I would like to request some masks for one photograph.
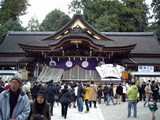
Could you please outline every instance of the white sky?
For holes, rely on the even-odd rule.
[[[22,24],[25,28],[28,24],[28,22],[32,17],[36,17],[40,23],[45,19],[45,17],[47,14],[55,9],[59,9],[63,12],[64,12],[70,16],[72,17],[72,15],[68,13],[68,7],[69,3],[73,0],[29,0],[29,4],[32,6],[29,6],[27,10],[27,14],[20,17],[21,22],[22,20]],[[152,0],[146,0],[148,4],[150,4]]]
[[[22,23],[25,28],[28,24],[28,22],[32,17],[36,17],[40,23],[44,20],[47,14],[55,9],[59,9],[63,12],[64,12],[69,15],[68,12],[68,7],[69,3],[73,0],[29,0],[29,4],[32,6],[29,6],[27,10],[27,14],[20,17],[20,20],[24,23]]]

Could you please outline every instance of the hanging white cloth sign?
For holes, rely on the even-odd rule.
[[[96,69],[101,77],[102,78],[110,77],[121,78],[122,74],[122,71],[126,70],[125,69],[125,68],[119,65],[114,66],[113,64],[103,64],[105,65],[97,66]]]

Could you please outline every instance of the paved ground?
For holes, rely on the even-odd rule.
[[[80,112],[79,113],[77,108],[70,108],[68,109],[67,120],[105,120],[101,111],[99,107],[99,106],[96,108],[92,108],[91,107],[90,112],[86,113],[84,112],[86,110],[84,105],[84,110],[83,112]],[[54,116],[52,116],[52,120],[64,120],[63,116],[62,118],[61,115],[61,106],[57,106],[55,105],[53,109],[54,110],[53,114],[54,112]]]
[[[127,117],[127,102],[122,103],[117,105],[112,105],[114,104],[110,103],[110,106],[106,106],[104,103],[100,104],[97,105],[97,108],[91,108],[89,113],[86,113],[82,112],[83,113],[78,112],[77,108],[69,108],[67,118],[67,120],[151,120],[151,113],[148,108],[149,107],[145,107],[144,108],[143,103],[145,103],[140,101],[137,106],[137,110],[138,112],[137,118],[132,118],[134,117],[128,118]],[[55,105],[54,108],[54,116],[52,116],[52,120],[62,120],[65,118],[61,117],[61,107]],[[158,103],[158,108],[159,108],[156,112],[156,120],[160,120],[160,103]],[[84,107],[84,112],[85,110],[85,105]],[[133,109],[132,111],[132,116],[133,114]]]
[[[137,108],[137,118],[132,118],[134,117],[128,118],[127,117],[127,107],[128,103],[126,102],[122,103],[118,105],[113,105],[111,104],[110,106],[106,106],[103,104],[98,105],[100,106],[102,112],[105,119],[106,120],[151,120],[151,113],[149,109],[147,108],[149,107],[144,107],[143,104],[145,102],[140,101],[139,103],[138,101]],[[155,116],[156,114],[156,120],[160,120],[160,103],[157,104],[159,109],[157,110]],[[131,114],[133,117],[133,111],[132,109]]]

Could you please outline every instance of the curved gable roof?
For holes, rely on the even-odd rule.
[[[105,40],[114,41],[110,39],[96,30],[90,25],[86,22],[83,16],[78,14],[75,14],[69,23],[67,24],[55,33],[52,35],[44,39],[45,40],[56,40],[62,38],[64,34],[65,35],[68,34],[70,30],[76,28],[78,26],[80,27],[85,31],[92,36],[94,37],[92,38],[103,40]]]

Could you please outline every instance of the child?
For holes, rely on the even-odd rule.
[[[155,111],[158,110],[157,105],[153,98],[154,97],[150,97],[148,104],[148,106],[150,110],[152,113],[152,120],[155,120]]]

